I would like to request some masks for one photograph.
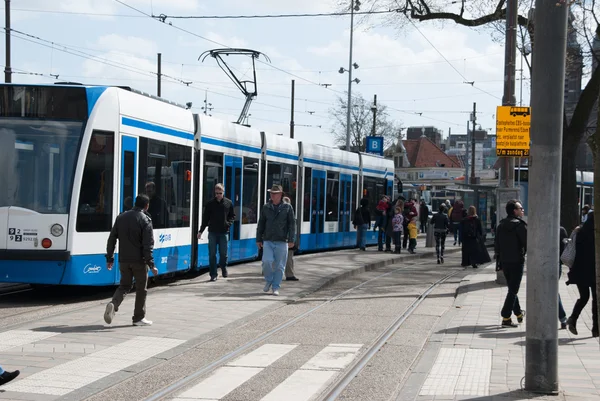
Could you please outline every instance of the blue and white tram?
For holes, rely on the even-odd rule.
[[[368,155],[358,154],[301,142],[201,115],[194,115],[183,107],[127,88],[71,85],[6,85],[0,85],[0,187],[4,189],[0,194],[0,281],[39,284],[84,285],[113,285],[120,280],[118,269],[106,270],[104,257],[108,233],[117,215],[131,207],[136,194],[145,192],[151,197],[150,210],[155,230],[155,261],[161,275],[201,268],[208,265],[207,240],[196,240],[203,204],[213,197],[214,184],[224,182],[227,196],[233,200],[237,218],[231,230],[229,257],[231,262],[253,259],[259,254],[255,242],[255,233],[261,205],[268,199],[267,187],[281,183],[297,214],[300,251],[314,251],[355,246],[356,237],[350,220],[361,196],[368,196],[373,206],[381,193],[393,193],[393,161]],[[376,243],[376,237],[371,232],[368,243]]]

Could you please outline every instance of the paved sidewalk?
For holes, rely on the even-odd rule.
[[[147,317],[155,323],[150,327],[132,327],[131,321],[134,299],[133,293],[124,300],[112,325],[106,325],[102,317],[107,299],[90,307],[44,318],[37,321],[0,331],[0,362],[6,370],[21,369],[21,377],[0,389],[0,399],[36,400],[80,400],[133,376],[149,368],[185,352],[217,335],[273,310],[316,290],[346,277],[389,264],[401,262],[409,263],[423,257],[433,259],[434,249],[419,247],[417,255],[384,253],[370,247],[366,252],[352,250],[304,255],[295,257],[298,282],[283,282],[279,298],[262,292],[264,283],[259,262],[230,266],[228,279],[220,278],[215,282],[208,282],[208,274],[192,279],[183,279],[148,291]],[[451,246],[448,253],[460,250]]]
[[[559,380],[560,394],[556,396],[540,396],[523,391],[525,368],[525,328],[527,320],[517,328],[502,328],[500,313],[507,289],[495,283],[496,273],[492,264],[464,278],[459,289],[454,308],[440,319],[420,359],[404,384],[398,400],[520,400],[524,399],[551,400],[600,400],[600,350],[597,338],[591,338],[591,299],[578,321],[579,336],[574,336],[567,330],[559,330]],[[568,317],[578,296],[577,287],[565,285],[565,274],[559,285],[563,304]],[[520,305],[526,310],[526,274],[519,292]],[[560,325],[557,318],[556,325],[558,331]]]

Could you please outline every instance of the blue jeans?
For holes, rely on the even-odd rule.
[[[209,232],[208,238],[209,242],[209,270],[211,278],[215,278],[218,276],[217,263],[216,252],[217,254],[217,245],[219,249],[219,267],[221,268],[223,276],[227,274],[226,264],[227,266],[227,256],[228,234],[222,233],[217,233]]]
[[[366,247],[366,236],[369,225],[367,224],[357,225],[357,242],[360,249],[365,249]]]
[[[0,365],[0,375],[4,373],[4,371],[2,367]]]
[[[262,266],[263,274],[266,283],[271,285],[274,291],[279,289],[281,284],[288,256],[288,244],[284,242],[263,241],[263,249]]]

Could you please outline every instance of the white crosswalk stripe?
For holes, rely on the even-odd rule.
[[[29,344],[34,342],[39,341],[58,335],[59,333],[39,331],[25,330],[10,330],[0,334],[0,352],[9,350],[9,349]]]
[[[6,385],[2,389],[8,392],[16,392],[55,395],[64,395],[110,375],[128,367],[171,349],[183,343],[183,340],[163,338],[145,337],[140,336],[81,358],[51,368]]]
[[[323,390],[326,385],[342,370],[349,365],[356,356],[362,346],[361,344],[330,344],[311,359],[263,398],[261,401],[278,401],[282,400],[291,401],[306,401],[311,399],[316,395]]]
[[[257,349],[218,369],[211,375],[195,386],[178,396],[175,400],[219,400],[243,384],[262,371],[267,367],[297,347],[297,344],[265,344]]]

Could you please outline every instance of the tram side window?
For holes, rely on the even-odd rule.
[[[204,151],[203,178],[204,176],[203,189],[203,208],[207,202],[214,198],[214,188],[216,184],[223,183],[223,154],[221,153],[209,151]],[[224,196],[228,197],[227,190]]]
[[[283,187],[284,195],[290,198],[291,204],[295,213],[296,207],[297,167],[298,166],[273,162],[268,162],[267,175],[267,189],[270,189],[274,185],[280,185]],[[267,200],[269,196],[267,192]]]
[[[140,138],[139,176],[139,191],[146,194],[151,199],[148,212],[151,216],[154,228],[166,228],[189,227],[190,223],[191,199],[191,159],[192,149],[186,146],[144,138]]]
[[[303,221],[309,222],[311,217],[311,207],[312,201],[311,197],[312,179],[312,168],[305,168],[303,191],[304,191],[303,198]]]
[[[354,217],[354,213],[359,206],[357,203],[358,180],[356,174],[352,174],[352,185],[351,206],[350,204],[351,219],[355,218]]]
[[[338,215],[339,193],[339,173],[335,172],[327,172],[327,183],[326,206],[327,210],[326,215],[326,221],[338,221]]]
[[[377,178],[364,176],[364,180],[363,193],[363,197],[367,197],[369,201],[369,209],[372,217],[376,215],[376,206],[381,198],[381,196],[385,194],[385,181]]]
[[[112,223],[113,189],[114,132],[93,131],[86,157],[83,174],[79,201],[76,228],[77,232],[106,232],[110,231]]]
[[[242,224],[253,224],[257,223],[258,194],[259,188],[258,186],[259,182],[259,160],[257,159],[245,157],[244,160],[243,175],[242,220]]]

